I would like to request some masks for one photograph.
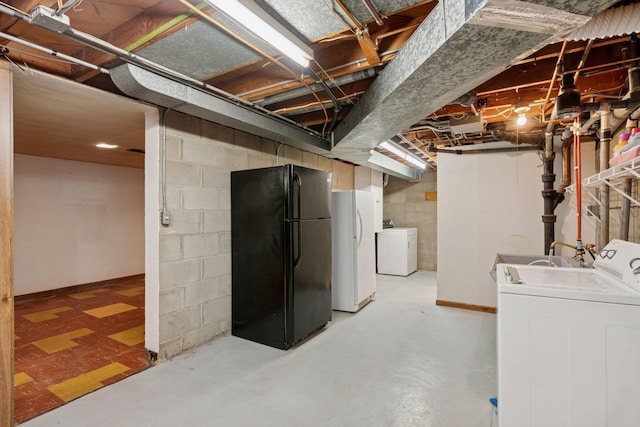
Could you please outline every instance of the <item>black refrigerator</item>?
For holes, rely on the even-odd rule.
[[[288,349],[331,321],[331,173],[290,165],[231,172],[232,283],[232,335],[281,349]]]

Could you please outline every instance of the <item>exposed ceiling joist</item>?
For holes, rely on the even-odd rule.
[[[527,55],[552,39],[585,23],[590,17],[614,3],[606,0],[589,2],[546,0],[543,5],[507,0],[480,1],[446,0],[439,3],[398,54],[336,129],[336,154],[357,149],[366,150],[393,136],[400,129],[405,129],[503,70],[510,64]],[[519,10],[517,14],[511,14],[514,8]]]

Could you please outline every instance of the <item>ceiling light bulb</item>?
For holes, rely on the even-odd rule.
[[[522,113],[518,115],[517,122],[518,125],[521,126],[525,125],[527,122],[526,114]]]
[[[246,0],[205,0],[210,4],[271,45],[300,65],[305,68],[309,65],[309,61],[313,58],[311,49],[300,41],[294,43],[295,36],[260,8],[254,2]]]
[[[118,147],[118,145],[116,145],[105,143],[100,143],[96,144],[96,147],[101,148],[110,149],[114,149]]]

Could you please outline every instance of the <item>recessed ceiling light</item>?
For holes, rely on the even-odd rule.
[[[118,145],[116,145],[105,143],[100,143],[96,144],[96,147],[101,148],[110,149],[114,149],[118,147]]]

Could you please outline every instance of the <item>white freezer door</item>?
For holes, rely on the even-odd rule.
[[[372,193],[358,191],[354,191],[356,220],[356,238],[354,242],[356,254],[356,269],[357,271],[355,293],[354,297],[356,306],[376,292],[375,260],[374,201]]]
[[[353,312],[358,310],[359,304],[375,292],[375,254],[373,224],[373,197],[371,193],[359,191],[341,191],[332,193],[332,309]]]

